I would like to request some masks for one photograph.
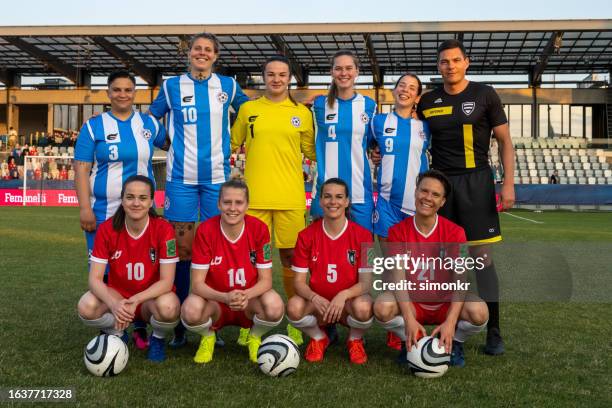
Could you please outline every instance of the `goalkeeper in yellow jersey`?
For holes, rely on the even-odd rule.
[[[275,244],[279,251],[283,269],[283,282],[287,299],[294,295],[291,261],[298,233],[305,228],[305,214],[306,208],[304,182],[302,171],[302,153],[311,160],[315,160],[314,133],[313,122],[310,110],[303,105],[295,102],[289,93],[288,87],[291,79],[289,60],[283,56],[273,56],[264,63],[262,73],[265,83],[265,95],[242,105],[231,131],[231,139],[232,151],[245,143],[246,153],[245,178],[251,195],[248,213],[265,222],[273,235]],[[299,344],[303,343],[301,332],[289,325],[287,329],[290,337]],[[242,333],[238,343],[244,343],[247,333]]]

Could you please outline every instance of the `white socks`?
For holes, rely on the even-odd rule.
[[[350,328],[349,335],[349,340],[361,339],[366,330],[371,327],[374,319],[372,317],[367,321],[361,321],[354,319],[350,314],[347,318],[347,323]]]
[[[322,331],[318,325],[317,318],[313,315],[306,315],[301,320],[295,321],[288,319],[288,322],[295,327],[302,330],[305,333],[311,338],[316,340],[320,340],[326,337],[326,334]]]
[[[252,320],[253,320],[253,325],[250,330],[250,335],[257,337],[261,337],[270,330],[275,327],[279,325],[283,319],[283,317],[277,321],[273,322],[267,321],[260,319],[255,315]]]
[[[204,337],[210,336],[212,331],[211,329],[212,323],[212,319],[210,318],[206,322],[200,325],[194,326],[189,326],[189,325],[185,323],[185,321],[181,319],[182,322],[186,329],[190,331],[200,335]]]
[[[169,333],[173,332],[173,329],[179,324],[179,320],[172,322],[161,322],[155,319],[154,316],[151,316],[150,321],[153,331],[152,335],[157,338],[164,339]]]
[[[114,335],[121,337],[123,334],[123,330],[118,330],[114,329],[115,322],[115,318],[113,314],[107,312],[97,319],[92,320],[86,319],[79,314],[79,317],[84,324],[88,327],[91,327],[102,331],[107,334]]]
[[[487,322],[479,326],[473,324],[467,321],[463,320],[459,320],[457,324],[456,331],[455,330],[454,340],[462,343],[466,341],[468,337],[478,333],[483,330],[487,326]]]
[[[402,316],[399,315],[386,322],[381,321],[377,319],[378,324],[387,331],[393,332],[395,334],[403,341],[406,341],[405,322]]]

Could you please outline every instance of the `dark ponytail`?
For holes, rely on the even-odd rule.
[[[150,196],[153,201],[154,198],[155,188],[152,180],[146,176],[140,175],[134,175],[127,178],[122,187],[121,195],[121,199],[123,199],[125,194],[126,186],[134,182],[142,182],[148,185],[150,190]],[[126,214],[124,209],[122,205],[120,205],[115,213],[112,218],[113,228],[116,231],[120,231],[123,227],[125,223]],[[148,211],[149,217],[154,218],[160,217],[152,206]]]
[[[294,76],[293,75],[290,62],[288,58],[283,55],[274,55],[268,58],[264,63],[262,69],[262,75],[265,80],[265,75],[266,69],[268,64],[272,62],[281,62],[287,65],[289,72],[290,77]],[[293,104],[297,106],[297,102],[293,98],[289,89],[287,89],[288,97]]]
[[[358,70],[359,68],[359,59],[352,51],[348,50],[338,50],[333,56],[331,60],[331,64],[332,70],[335,65],[335,58],[342,56],[349,56],[352,58],[355,65]],[[328,91],[327,99],[327,103],[330,108],[332,108],[337,98],[338,91],[337,86],[334,80],[332,80],[331,84]]]

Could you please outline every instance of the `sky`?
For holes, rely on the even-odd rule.
[[[612,18],[612,4],[609,0],[557,1],[519,0],[501,1],[485,0],[437,0],[433,1],[387,0],[383,2],[368,0],[337,1],[329,0],[263,0],[234,0],[230,1],[184,0],[177,1],[161,0],[138,1],[112,0],[27,0],[15,2],[2,8],[2,26],[55,25],[196,24],[316,23],[334,22],[443,21],[520,20],[589,19]]]

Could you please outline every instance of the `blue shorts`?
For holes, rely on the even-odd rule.
[[[364,203],[352,204],[349,210],[349,219],[355,222],[366,229],[371,232],[373,231],[372,216],[374,208],[373,201]],[[321,218],[323,215],[323,211],[320,206],[318,196],[311,200],[310,214],[313,219]]]
[[[189,185],[170,181],[166,183],[164,210],[164,217],[170,221],[181,222],[191,222],[204,221],[218,214],[218,198],[221,184]]]
[[[389,228],[403,220],[413,215],[412,213],[404,213],[398,208],[392,205],[386,200],[379,195],[374,212],[373,219],[373,229],[375,234],[386,239],[388,236],[388,232]]]

